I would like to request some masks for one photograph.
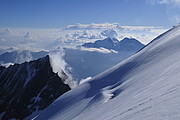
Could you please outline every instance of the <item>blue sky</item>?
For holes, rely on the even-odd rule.
[[[157,26],[162,26],[169,27],[176,24],[180,22],[180,0],[0,0],[0,27],[8,27],[31,28],[56,28],[65,27],[66,25],[80,23],[84,24],[93,23],[101,23],[105,22],[114,23],[112,22],[123,24],[121,25],[126,25]]]

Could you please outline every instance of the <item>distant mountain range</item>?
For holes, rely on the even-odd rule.
[[[22,51],[18,51],[6,52],[0,55],[0,62],[5,63],[22,63],[26,61],[29,61],[44,57],[45,56],[49,53],[45,51],[34,52],[27,50],[20,50]]]
[[[34,112],[36,112],[40,111],[44,109],[52,103],[53,101],[64,93],[70,90],[70,87],[66,84],[62,83],[69,77],[63,72],[62,71],[63,77],[64,78],[60,78],[57,73],[54,73],[50,64],[49,56],[46,56],[46,57],[36,60],[20,64],[16,64],[12,65],[7,68],[1,66],[0,69],[0,114],[2,118],[0,118],[0,119],[4,120],[8,120],[12,118],[20,119],[21,120],[23,119]]]
[[[86,43],[82,45],[83,47],[92,48],[98,48],[102,47],[108,49],[110,49],[118,51],[137,51],[143,48],[145,45],[140,42],[137,40],[133,38],[124,38],[124,39],[120,41],[114,38],[107,38],[103,40],[98,40],[93,43]]]
[[[92,77],[98,74],[115,65],[121,61],[129,57],[134,54],[143,47],[145,46],[138,41],[138,40],[130,38],[126,38],[120,41],[116,39],[112,38],[107,38],[103,40],[98,40],[93,43],[86,43],[81,46],[88,48],[86,49],[97,48],[101,48],[101,47],[105,48],[109,50],[114,50],[120,53],[105,53],[94,51],[88,51],[81,49],[77,49],[65,48],[64,51],[65,53],[64,58],[67,63],[72,69],[71,73],[75,79],[79,81],[79,80],[84,79],[88,77]],[[19,51],[7,52],[0,55],[0,63],[21,63],[27,61],[34,60],[45,56],[49,53],[45,51],[35,52],[33,52],[26,50],[22,51]]]

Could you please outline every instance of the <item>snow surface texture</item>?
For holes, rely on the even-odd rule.
[[[120,63],[112,68],[97,76],[91,80],[87,82],[82,84],[73,90],[65,94],[59,98],[37,117],[36,120],[42,120],[48,119],[57,120],[61,119],[62,120],[85,120],[83,119],[90,120],[144,120],[180,120],[180,79],[179,81],[180,75],[180,60],[180,25],[174,28],[163,34],[158,37],[146,47],[136,54],[130,58]]]

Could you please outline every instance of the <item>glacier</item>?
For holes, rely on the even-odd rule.
[[[179,120],[180,118],[180,78],[180,36],[180,26],[176,26],[159,36],[137,53],[131,57],[111,68],[100,74],[88,81],[80,85],[76,88],[66,93],[60,97],[47,108],[38,115],[33,119],[40,120],[47,120],[45,119],[54,120],[85,120],[130,120]]]

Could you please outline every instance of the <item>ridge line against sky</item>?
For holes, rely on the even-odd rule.
[[[70,24],[82,23],[82,24],[111,22],[112,23],[120,23],[121,25],[136,26],[159,26],[170,27],[180,22],[180,0],[37,0],[0,0],[0,27],[38,28],[61,28],[66,26]]]

